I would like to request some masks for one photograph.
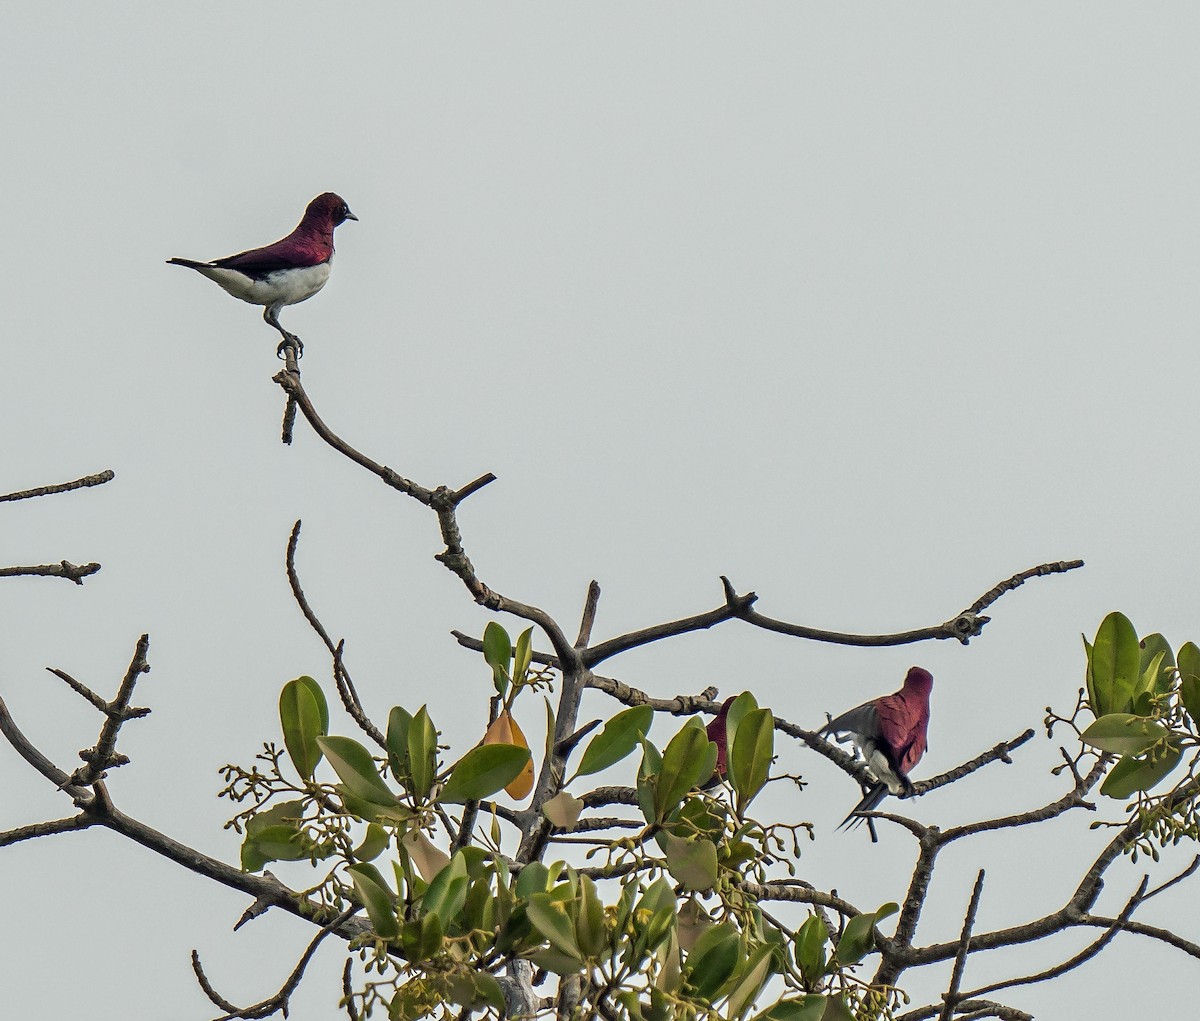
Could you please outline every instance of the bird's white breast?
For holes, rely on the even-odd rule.
[[[254,279],[236,270],[212,266],[197,267],[202,274],[215,282],[232,295],[246,302],[258,305],[291,305],[303,301],[317,293],[326,284],[331,272],[331,260],[311,267],[290,268],[274,271],[262,279]]]

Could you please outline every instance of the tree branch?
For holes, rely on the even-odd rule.
[[[99,473],[83,477],[67,483],[49,485],[23,491],[0,495],[0,502],[11,502],[51,495],[104,484],[115,478],[115,473],[111,470],[105,470]]]
[[[74,565],[65,559],[57,564],[30,566],[17,566],[0,568],[0,577],[38,576],[43,577],[58,577],[68,579],[78,585],[82,585],[83,579],[97,573],[101,568],[100,564],[94,562],[82,565]]]

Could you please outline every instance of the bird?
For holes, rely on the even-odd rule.
[[[933,678],[928,670],[915,666],[908,670],[901,689],[894,693],[871,700],[828,721],[818,732],[822,736],[829,734],[850,737],[878,782],[867,789],[864,796],[838,828],[848,826],[860,813],[874,810],[889,792],[895,795],[907,794],[913,788],[908,774],[920,761],[927,749],[927,734]]]
[[[706,731],[709,741],[717,745],[717,757],[713,774],[707,781],[700,785],[700,790],[709,790],[713,788],[725,777],[727,770],[727,743],[726,720],[729,709],[737,697],[731,696],[724,701],[713,720],[707,726]]]
[[[284,329],[277,318],[281,307],[306,300],[321,290],[329,278],[334,251],[333,236],[335,228],[347,220],[359,220],[338,194],[327,192],[316,197],[309,203],[299,224],[289,235],[272,244],[208,262],[202,262],[181,258],[170,258],[167,263],[193,269],[212,280],[233,296],[252,304],[265,305],[263,319],[280,332],[283,338],[276,352],[282,356],[285,347],[293,345],[299,357],[304,348],[298,337]]]

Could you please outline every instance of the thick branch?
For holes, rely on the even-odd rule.
[[[97,573],[101,568],[100,564],[94,562],[82,565],[74,565],[65,559],[56,564],[32,566],[20,566],[0,568],[0,577],[38,576],[43,577],[60,577],[70,580],[78,585],[82,585],[83,579]]]

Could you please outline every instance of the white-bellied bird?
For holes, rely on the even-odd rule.
[[[912,788],[909,774],[927,750],[927,733],[930,711],[930,697],[933,681],[931,673],[922,667],[910,667],[900,691],[867,702],[831,720],[819,730],[820,735],[832,734],[851,739],[861,754],[867,766],[877,780],[838,828],[846,826],[861,812],[874,810],[889,792],[895,795],[907,794]]]
[[[285,330],[279,322],[278,313],[282,307],[303,301],[317,293],[329,279],[334,251],[333,234],[336,227],[347,220],[358,220],[344,200],[334,193],[326,192],[310,202],[299,225],[286,237],[272,244],[208,262],[177,258],[167,259],[168,263],[194,269],[215,282],[230,294],[248,303],[266,306],[263,319],[284,336],[278,348],[280,354],[286,345],[294,345],[298,356],[303,351],[299,338]]]

